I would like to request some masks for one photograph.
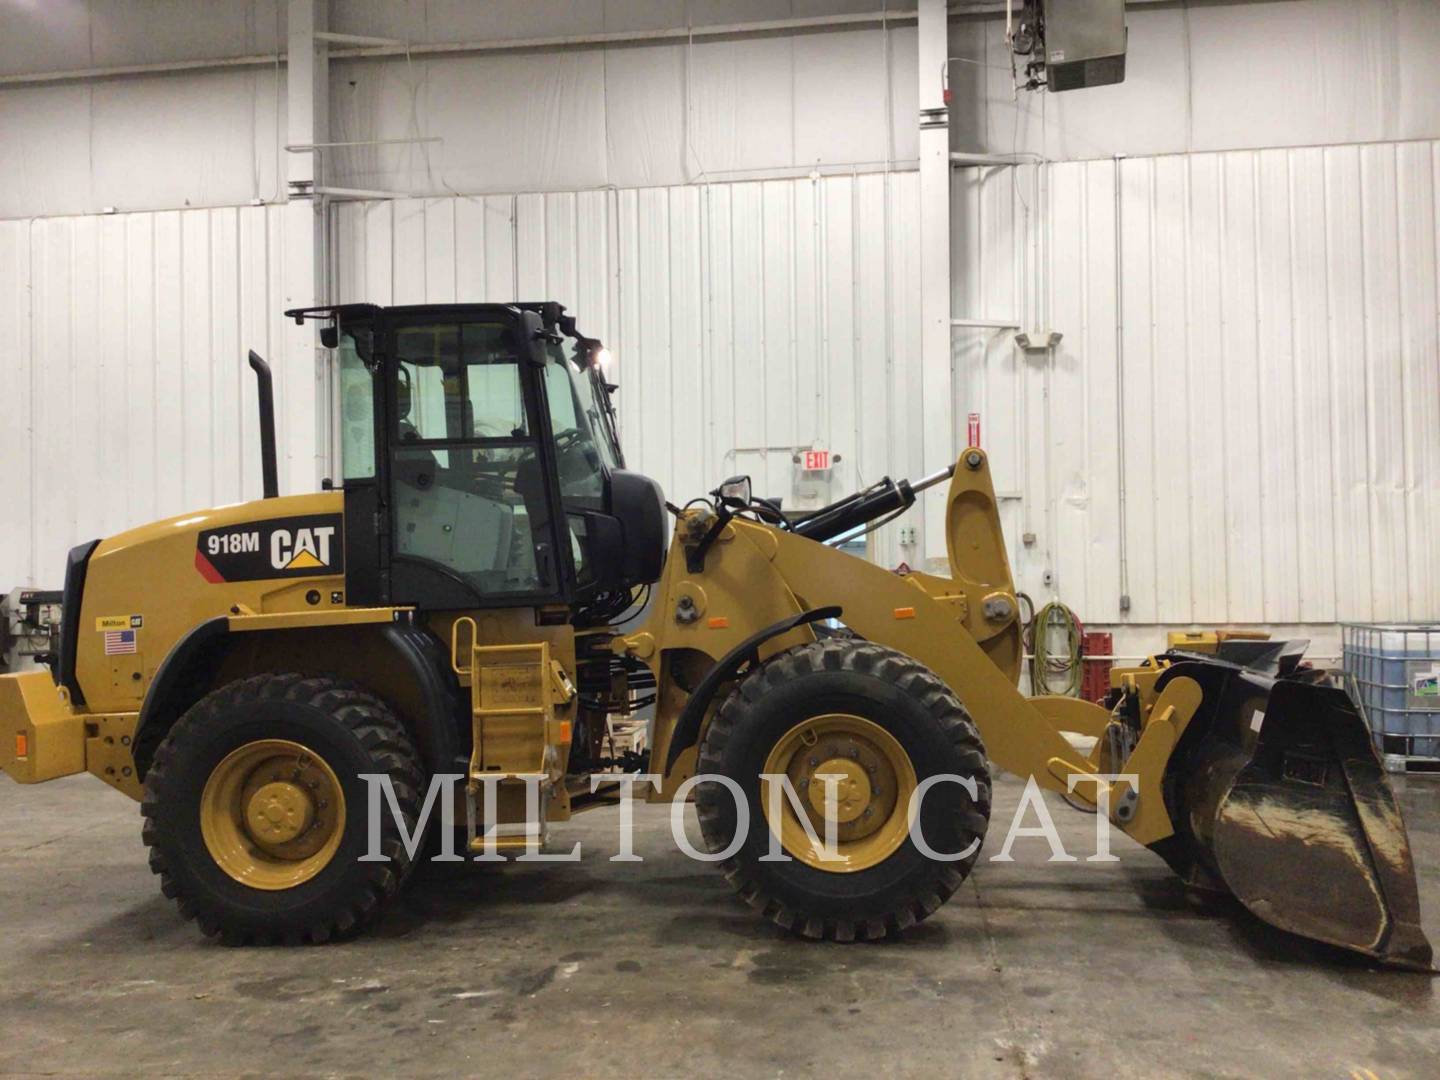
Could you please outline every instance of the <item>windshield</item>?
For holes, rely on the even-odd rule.
[[[572,551],[580,585],[590,584],[593,569],[589,560],[587,511],[605,511],[606,475],[623,466],[606,389],[589,357],[593,342],[571,336],[548,344],[549,361],[544,372],[545,392],[555,450],[556,471],[562,502],[572,539]]]
[[[596,405],[611,453],[619,468],[626,468],[619,437],[618,422],[610,392],[611,388],[606,381],[606,372],[596,363],[585,372],[585,379],[589,385],[592,397]]]
[[[575,432],[568,438],[583,442],[593,451],[598,462],[611,470],[624,468],[624,459],[619,443],[615,415],[602,373],[597,365],[589,362],[592,344],[584,339],[566,337],[563,341],[549,345],[551,364],[547,369],[547,390],[551,399],[552,422],[557,441],[566,430]]]

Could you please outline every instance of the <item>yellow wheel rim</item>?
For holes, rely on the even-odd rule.
[[[200,820],[203,841],[216,864],[233,879],[252,888],[274,891],[293,888],[317,875],[333,858],[344,830],[346,806],[338,778],[324,759],[299,743],[276,738],[249,742],[227,755],[213,770],[201,795]]]
[[[816,869],[838,873],[860,871],[879,864],[895,852],[907,836],[910,799],[918,784],[909,756],[894,736],[876,723],[851,714],[820,714],[798,723],[777,741],[767,758],[762,772],[769,776],[786,776],[799,799],[792,800],[778,780],[762,780],[762,810],[768,825],[789,855]],[[832,858],[824,850],[827,816],[832,816],[836,842]],[[812,840],[800,816],[802,812],[819,841]],[[778,799],[779,821],[773,819]]]

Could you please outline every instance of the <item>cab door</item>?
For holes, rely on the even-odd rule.
[[[549,419],[543,406],[542,370],[535,363],[517,311],[504,306],[427,308],[393,313],[385,321],[385,361],[376,373],[383,381],[383,459],[389,602],[445,610],[566,603],[572,595],[574,571],[568,550],[559,543],[564,518],[553,474]]]

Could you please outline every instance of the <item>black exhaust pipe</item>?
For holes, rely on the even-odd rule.
[[[259,418],[262,460],[263,494],[266,499],[279,497],[273,390],[273,378],[269,364],[251,349],[249,353],[249,365],[256,372],[259,406]]]

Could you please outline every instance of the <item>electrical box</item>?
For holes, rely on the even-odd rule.
[[[1043,31],[1042,44],[1047,86],[1050,91],[1061,91],[1117,83],[1124,81],[1127,34],[1124,18],[1124,0],[1043,0]]]

